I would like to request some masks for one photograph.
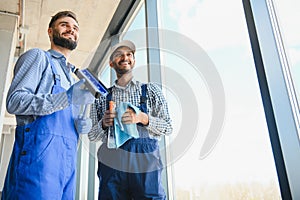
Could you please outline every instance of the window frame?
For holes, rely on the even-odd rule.
[[[244,10],[256,68],[261,94],[271,142],[281,193],[282,199],[300,199],[300,193],[299,189],[300,185],[300,175],[299,171],[300,163],[299,156],[300,158],[299,133],[299,119],[298,115],[299,108],[293,85],[287,58],[282,37],[280,31],[280,27],[277,20],[276,11],[272,0],[262,0],[258,1],[252,0],[243,0]]]

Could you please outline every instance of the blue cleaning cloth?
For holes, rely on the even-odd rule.
[[[128,140],[132,138],[137,138],[139,137],[139,133],[138,133],[136,124],[123,124],[121,121],[121,119],[124,113],[126,112],[127,108],[131,108],[136,112],[134,113],[139,114],[140,111],[139,108],[135,106],[128,102],[121,102],[116,111],[117,113],[117,115],[114,121],[115,136],[116,148],[120,147],[122,145]]]

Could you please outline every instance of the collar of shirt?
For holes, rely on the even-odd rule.
[[[52,49],[49,50],[49,51],[52,56],[60,60],[64,61],[64,65],[68,67],[72,72],[75,70],[75,66],[70,63],[67,63],[66,60],[65,56],[62,54]]]
[[[127,90],[132,86],[137,85],[137,79],[136,81],[133,77],[130,82],[129,80],[129,83],[125,86],[124,87],[117,84],[117,80],[116,79],[113,86],[116,88],[123,90]]]
[[[52,56],[58,59],[62,59],[62,56],[64,60],[66,60],[63,54],[60,53],[52,49],[47,50],[49,51]]]

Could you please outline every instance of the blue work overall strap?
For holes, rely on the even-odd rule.
[[[142,91],[142,94],[140,98],[140,110],[145,113],[147,113],[147,84],[143,84],[141,87]]]
[[[140,97],[140,105],[139,107],[142,112],[147,113],[147,84],[143,84],[141,87],[142,91],[142,95]],[[145,126],[141,123],[137,123],[138,126]]]
[[[55,129],[53,126],[51,130],[55,130],[55,135],[57,135],[77,141],[79,136],[75,128],[74,121],[75,117],[74,119],[73,113],[78,113],[78,107],[71,104],[66,108],[57,112],[53,113],[51,118],[47,117],[48,116],[43,116],[43,118],[47,118],[47,122],[51,124],[51,123],[55,124]],[[45,51],[45,56],[46,54],[47,59],[50,64],[53,75],[54,84],[51,91],[51,94],[55,94],[67,91],[61,85],[61,79],[59,74],[53,61],[52,57],[48,51]],[[65,131],[60,131],[63,130]]]
[[[45,52],[45,56],[46,55],[51,67],[53,73],[54,79],[54,85],[61,86],[60,76],[57,72],[56,68],[53,66],[55,66],[50,56],[49,52]]]

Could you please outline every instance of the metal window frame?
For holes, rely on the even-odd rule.
[[[294,89],[284,45],[280,31],[280,27],[277,20],[276,11],[272,0],[243,0],[243,4],[252,48],[257,75],[266,117],[269,133],[272,148],[279,182],[282,199],[300,199],[300,164],[299,125],[299,109],[297,100]]]
[[[162,85],[162,78],[161,74],[162,72],[161,63],[160,40],[159,30],[158,7],[157,0],[145,0],[145,7],[146,29],[146,39],[148,50],[147,48],[148,78],[150,82],[154,82]],[[166,167],[162,172],[162,182],[165,188],[166,198],[169,199],[173,199],[173,195],[171,193],[172,189],[169,188],[172,187],[172,183],[168,183],[168,171],[172,169]],[[161,153],[161,158],[164,164],[168,161],[167,157],[168,155],[165,148]],[[166,141],[163,136],[160,142],[160,146],[166,146]]]
[[[110,36],[117,35],[124,31],[126,25],[132,17],[135,11],[139,5],[142,0],[128,0],[124,1],[120,1],[120,2],[105,33],[104,34],[88,67],[92,71],[98,75],[101,69],[99,67],[104,65],[106,53],[114,41],[107,40],[112,37]],[[77,182],[76,200],[82,199],[83,196],[86,196],[86,199],[97,199],[98,189],[96,186],[96,180],[98,179],[96,171],[97,169],[97,144],[89,142],[89,147],[88,172],[84,172],[88,178],[87,182],[88,188],[87,186],[81,187],[80,183],[82,179],[87,178],[82,174],[84,169],[83,169],[81,164],[82,160],[82,144],[79,144],[78,154],[77,171]]]

